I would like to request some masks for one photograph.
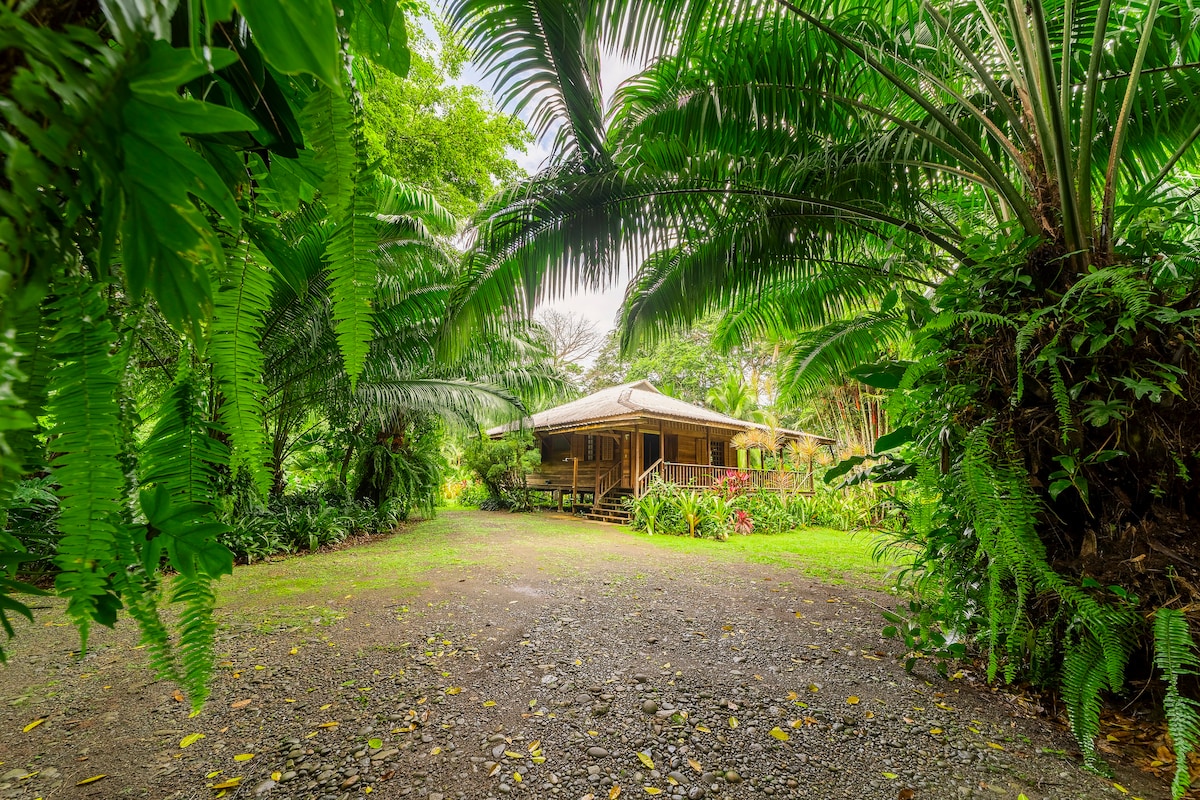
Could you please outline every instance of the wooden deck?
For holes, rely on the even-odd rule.
[[[634,489],[635,496],[640,496],[650,484],[653,479],[657,478],[680,487],[692,487],[698,489],[711,489],[726,479],[739,480],[756,488],[784,492],[810,494],[812,490],[812,473],[786,470],[740,469],[733,467],[666,462],[660,460],[643,472],[637,479]]]

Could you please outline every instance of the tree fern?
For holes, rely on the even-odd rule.
[[[121,423],[116,397],[121,377],[111,351],[117,339],[99,285],[85,283],[81,277],[64,280],[49,313],[56,331],[49,348],[55,363],[47,412],[51,420],[48,433],[58,454],[52,463],[60,501],[59,526],[62,533],[55,562],[62,571],[56,579],[56,588],[68,600],[67,611],[79,626],[84,650],[91,621],[112,624],[119,604],[109,580],[120,538],[126,535],[122,519],[125,478],[118,459],[120,448],[115,434]]]
[[[1200,700],[1180,693],[1180,678],[1200,676],[1200,656],[1186,617],[1181,611],[1161,607],[1156,613],[1154,630],[1155,662],[1167,684],[1167,691],[1163,702],[1176,759],[1176,769],[1172,785],[1172,799],[1178,800],[1186,793],[1191,783],[1188,761],[1188,755],[1194,751],[1200,743]]]
[[[272,275],[259,264],[248,241],[238,244],[238,253],[229,255],[216,298],[211,332],[213,369],[223,396],[219,419],[232,443],[231,469],[244,468],[249,472],[260,492],[265,495],[270,486],[270,475],[266,468],[268,458],[262,398],[265,392],[262,382],[263,356],[259,343],[265,313],[270,305]]]

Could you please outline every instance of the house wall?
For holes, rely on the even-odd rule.
[[[711,442],[721,442],[727,466],[736,466],[736,451],[729,446],[730,431],[691,424],[665,422],[651,419],[641,421],[628,427],[560,434],[536,434],[542,450],[542,464],[528,477],[531,488],[571,490],[575,458],[578,458],[578,490],[591,492],[598,474],[606,472],[617,463],[621,465],[622,487],[631,488],[635,479],[650,465],[644,462],[642,433],[652,433],[662,436],[662,451],[666,456],[668,436],[673,438],[675,451],[671,460],[677,463],[711,465],[709,446]],[[595,436],[594,461],[585,460],[587,436]]]
[[[623,481],[627,486],[631,463],[622,432],[616,431],[597,431],[588,433],[550,434],[537,436],[542,452],[542,464],[528,477],[529,485],[534,488],[553,488],[570,490],[575,479],[575,468],[574,459],[578,459],[577,487],[582,491],[590,491],[594,485],[598,474],[603,474],[616,465],[621,464]],[[594,437],[592,460],[587,460],[587,436]]]

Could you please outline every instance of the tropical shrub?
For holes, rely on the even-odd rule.
[[[492,509],[506,509],[514,511],[528,511],[534,508],[526,477],[540,464],[540,451],[535,447],[532,433],[521,431],[507,434],[495,441],[482,435],[471,443],[464,454],[463,461],[465,466],[473,471],[489,493],[488,504]]]

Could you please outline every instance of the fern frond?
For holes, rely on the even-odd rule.
[[[47,412],[51,419],[48,433],[58,454],[53,461],[54,479],[58,485],[60,541],[54,563],[62,570],[56,579],[56,588],[67,600],[67,611],[80,629],[84,650],[92,620],[111,625],[119,602],[111,592],[109,577],[123,532],[122,518],[125,477],[119,461],[120,449],[116,434],[120,427],[120,410],[116,399],[121,375],[112,351],[117,337],[109,318],[101,287],[75,277],[59,287],[60,294],[49,310],[56,331],[49,350],[54,361]]]
[[[1074,418],[1070,405],[1070,397],[1061,368],[1056,360],[1052,360],[1049,364],[1051,379],[1051,394],[1055,402],[1055,408],[1060,424],[1062,440],[1066,443],[1075,429]]]
[[[180,624],[179,649],[180,673],[178,679],[187,689],[190,702],[193,710],[199,710],[209,695],[213,663],[213,644],[217,627],[213,612],[216,602],[212,577],[199,573],[192,576],[181,575],[174,581],[170,601],[183,606]]]
[[[241,257],[227,256],[228,266],[215,300],[215,311],[211,329],[213,370],[224,399],[220,412],[220,422],[228,433],[232,446],[231,469],[243,468],[248,471],[263,496],[269,491],[271,477],[266,467],[268,459],[263,404],[264,389],[262,380],[264,356],[258,344],[266,310],[270,307],[272,275],[262,268],[250,250],[249,243],[243,243]]]
[[[1083,750],[1086,767],[1107,775],[1108,770],[1097,750],[1095,740],[1100,731],[1101,692],[1105,687],[1104,648],[1095,638],[1085,634],[1078,643],[1068,646],[1063,665],[1063,694],[1073,734]]]
[[[1167,691],[1163,702],[1176,759],[1176,769],[1172,784],[1172,799],[1180,800],[1192,784],[1187,757],[1200,745],[1200,701],[1180,693],[1180,677],[1200,675],[1200,652],[1191,634],[1186,616],[1178,610],[1161,607],[1156,613],[1154,632],[1156,666],[1160,669],[1167,684]]]
[[[341,93],[322,88],[309,100],[304,117],[309,129],[308,134],[323,172],[322,197],[335,227],[324,254],[328,270],[338,343],[352,387],[362,373],[373,333],[372,322],[376,272],[375,251],[378,241],[375,235],[370,198],[371,183],[366,166],[360,97],[351,85]]]
[[[147,519],[149,531],[143,561],[149,570],[156,568],[164,551],[173,567],[179,572],[170,599],[183,605],[177,656],[179,664],[175,674],[186,689],[194,709],[199,709],[207,695],[212,656],[214,595],[212,589],[213,579],[232,571],[232,554],[216,538],[228,528],[216,520],[213,491],[218,468],[228,463],[228,450],[212,436],[213,426],[205,417],[197,382],[185,363],[172,389],[164,401],[159,419],[143,450],[140,503]],[[162,632],[152,625],[143,631],[143,636],[160,636]]]
[[[353,136],[355,122],[353,108],[345,95],[341,92],[323,87],[308,97],[300,117],[306,140],[314,152],[316,165],[322,176],[320,187],[322,199],[331,217],[338,218],[349,212],[355,192],[355,173],[359,158]]]

